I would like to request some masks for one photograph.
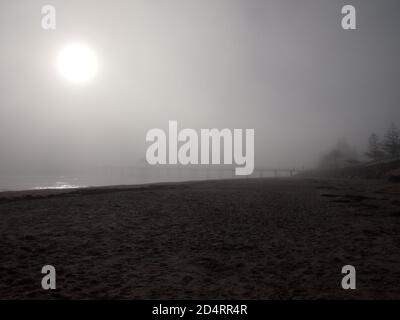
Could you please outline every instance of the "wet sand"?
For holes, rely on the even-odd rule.
[[[47,191],[0,193],[0,299],[71,299],[301,299],[387,299],[400,298],[400,185],[372,180],[294,179],[248,179],[181,183],[117,188],[100,188],[51,192]],[[53,291],[41,290],[41,267],[47,264],[54,265],[57,271],[57,289]],[[341,267],[348,264],[355,265],[357,272],[357,290],[341,290]]]

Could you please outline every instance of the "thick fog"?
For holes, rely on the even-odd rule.
[[[343,30],[341,25],[343,1],[321,0],[216,0],[67,1],[1,0],[0,11],[0,172],[56,172],[60,174],[71,167],[132,166],[143,163],[147,146],[145,139],[147,131],[153,128],[167,129],[169,120],[177,120],[180,128],[255,128],[255,167],[313,167],[321,154],[331,149],[339,139],[345,137],[361,156],[364,152],[371,132],[382,134],[393,121],[400,125],[399,88],[400,25],[398,1],[350,1],[357,11],[357,30]],[[86,43],[95,53],[99,62],[98,74],[93,80],[82,85],[72,84],[61,76],[56,66],[57,53],[65,46],[75,42]],[[46,31],[41,28],[41,7],[45,4],[55,5],[57,17],[57,30]]]

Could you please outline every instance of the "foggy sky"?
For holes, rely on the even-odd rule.
[[[2,0],[0,4],[0,171],[22,168],[80,165],[133,165],[145,157],[147,130],[154,128],[167,129],[169,120],[177,120],[180,128],[255,128],[256,167],[312,166],[321,153],[330,149],[340,137],[346,137],[350,144],[363,154],[370,132],[381,134],[393,121],[400,125],[399,89],[400,23],[400,3],[395,0],[356,1],[312,0],[208,0],[76,1]],[[64,46],[79,41],[90,46],[98,57],[100,65],[97,78],[82,86],[71,84],[60,75],[55,65],[58,53]],[[350,3],[357,8],[357,31],[346,31],[341,28],[341,7]],[[41,27],[41,7],[46,4],[54,5],[57,11],[57,31],[44,31]]]

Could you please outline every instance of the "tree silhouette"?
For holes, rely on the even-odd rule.
[[[357,152],[347,142],[345,138],[340,138],[337,143],[335,147],[329,152],[323,155],[320,159],[319,167],[323,169],[338,169],[352,164],[359,163],[358,158]]]
[[[369,138],[368,149],[369,150],[365,153],[367,157],[368,157],[373,160],[378,160],[383,158],[384,156],[384,152],[381,150],[379,138],[377,134],[373,133]]]
[[[398,130],[393,122],[391,126],[385,134],[382,146],[383,149],[390,158],[396,158],[400,156],[400,135]]]

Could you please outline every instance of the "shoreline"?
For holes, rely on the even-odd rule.
[[[237,181],[240,179],[252,180],[265,179],[294,179],[297,177],[266,177],[262,178],[255,177],[251,178],[237,178],[215,179],[187,180],[181,181],[159,182],[144,183],[132,184],[121,184],[109,185],[89,186],[80,187],[72,188],[53,188],[49,187],[37,189],[8,190],[0,191],[0,200],[5,198],[10,199],[18,198],[26,196],[36,196],[34,195],[45,197],[49,195],[59,195],[69,193],[73,193],[78,192],[84,194],[86,190],[88,193],[93,192],[97,190],[107,191],[130,190],[128,189],[148,188],[160,186],[171,186],[185,184],[192,184],[212,182],[225,181]]]

